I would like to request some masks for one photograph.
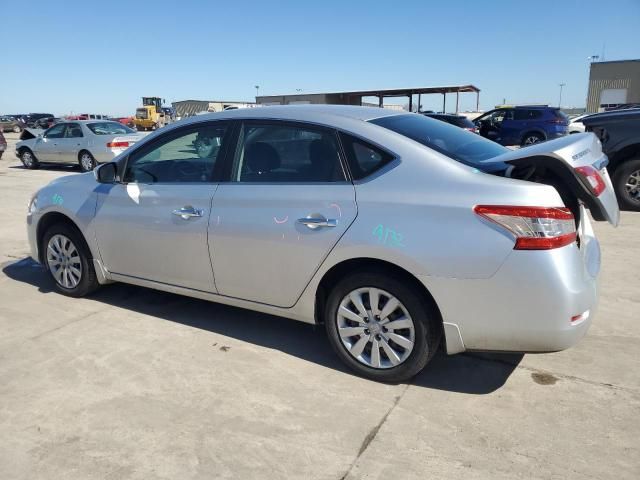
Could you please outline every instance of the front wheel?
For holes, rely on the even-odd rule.
[[[82,151],[79,155],[79,163],[80,167],[83,172],[87,172],[91,171],[96,167],[97,163],[92,155],[87,151]]]
[[[615,189],[620,205],[623,209],[634,211],[640,211],[640,158],[627,161],[618,166],[614,175],[614,183]]]
[[[99,285],[88,248],[81,236],[75,229],[65,224],[56,224],[47,230],[43,238],[41,247],[44,251],[44,263],[46,269],[55,283],[56,290],[65,295],[73,297],[82,297],[97,289]]]
[[[441,336],[441,331],[436,314],[423,295],[400,278],[379,272],[372,271],[350,275],[339,282],[330,293],[326,308],[324,321],[330,342],[334,350],[344,363],[361,375],[376,381],[399,382],[408,380],[421,371],[436,352]]]
[[[39,168],[39,163],[37,159],[31,150],[24,148],[20,154],[20,159],[24,166],[29,169],[35,169]]]
[[[20,126],[19,125],[15,125],[12,130],[15,133],[20,133],[22,130]]]

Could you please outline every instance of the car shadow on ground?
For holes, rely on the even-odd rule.
[[[330,347],[323,328],[269,315],[146,288],[116,283],[103,287],[91,296],[91,300],[115,306],[124,309],[156,317],[279,351],[348,374],[352,374],[338,359]],[[449,356],[439,351],[428,367],[411,381],[412,385],[428,388],[470,394],[488,394],[502,387],[524,356],[519,354],[464,354]],[[2,266],[3,273],[11,279],[37,287],[40,293],[57,295],[52,280],[40,265],[28,257],[18,261],[8,262]]]
[[[81,172],[80,168],[78,164],[64,164],[44,163],[40,163],[36,170],[56,171],[61,172]],[[21,164],[13,165],[7,167],[11,169],[25,170],[29,170],[25,166]]]

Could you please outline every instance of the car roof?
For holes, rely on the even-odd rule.
[[[601,120],[614,120],[632,118],[640,117],[640,108],[635,108],[631,109],[617,110],[607,112],[603,112],[589,115],[583,119],[583,123],[588,122],[595,122]]]
[[[441,117],[460,118],[468,118],[463,115],[447,113],[423,113],[423,115],[431,117]]]
[[[299,121],[325,121],[331,118],[348,118],[358,120],[367,121],[383,117],[402,115],[406,115],[410,112],[386,109],[378,107],[369,107],[342,105],[281,105],[253,108],[244,108],[200,115],[196,117],[189,117],[200,121],[205,119],[264,118]]]

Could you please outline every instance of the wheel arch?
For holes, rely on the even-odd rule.
[[[622,164],[626,161],[636,158],[640,158],[640,143],[635,143],[626,146],[616,152],[611,156],[610,161],[610,169],[612,172],[616,169]]]
[[[542,136],[545,141],[548,137],[548,136],[544,130],[540,128],[535,127],[531,128],[531,127],[527,129],[526,129],[520,138],[520,143],[522,143],[527,136],[534,133]]]
[[[341,278],[350,272],[357,270],[364,270],[381,272],[401,278],[414,288],[423,298],[437,317],[436,322],[439,326],[444,337],[443,318],[441,312],[432,294],[422,282],[416,277],[405,269],[387,261],[368,257],[361,257],[344,260],[334,265],[325,272],[316,289],[314,310],[315,322],[317,325],[323,323],[322,316],[331,287]]]
[[[44,262],[42,241],[45,233],[51,226],[61,223],[68,226],[76,231],[83,242],[84,246],[91,255],[92,258],[95,258],[93,253],[86,240],[84,235],[78,226],[69,216],[57,211],[45,213],[39,221],[36,228],[36,239],[38,247],[38,259],[41,264]]]

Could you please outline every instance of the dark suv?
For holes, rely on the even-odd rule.
[[[558,108],[543,106],[518,106],[495,109],[487,112],[474,120],[474,124],[478,127],[480,135],[504,145],[515,145],[526,146],[543,141],[557,138],[567,134],[569,121],[568,117]]]
[[[592,132],[602,141],[602,148],[609,158],[609,164],[608,169],[611,173],[615,190],[621,207],[628,210],[640,211],[640,109],[631,109],[614,111],[591,115],[581,120],[587,132]]]
[[[447,114],[439,113],[434,113],[426,112],[428,113],[423,113],[425,116],[446,122],[472,132],[478,133],[477,128],[473,122],[466,117],[462,115]]]

